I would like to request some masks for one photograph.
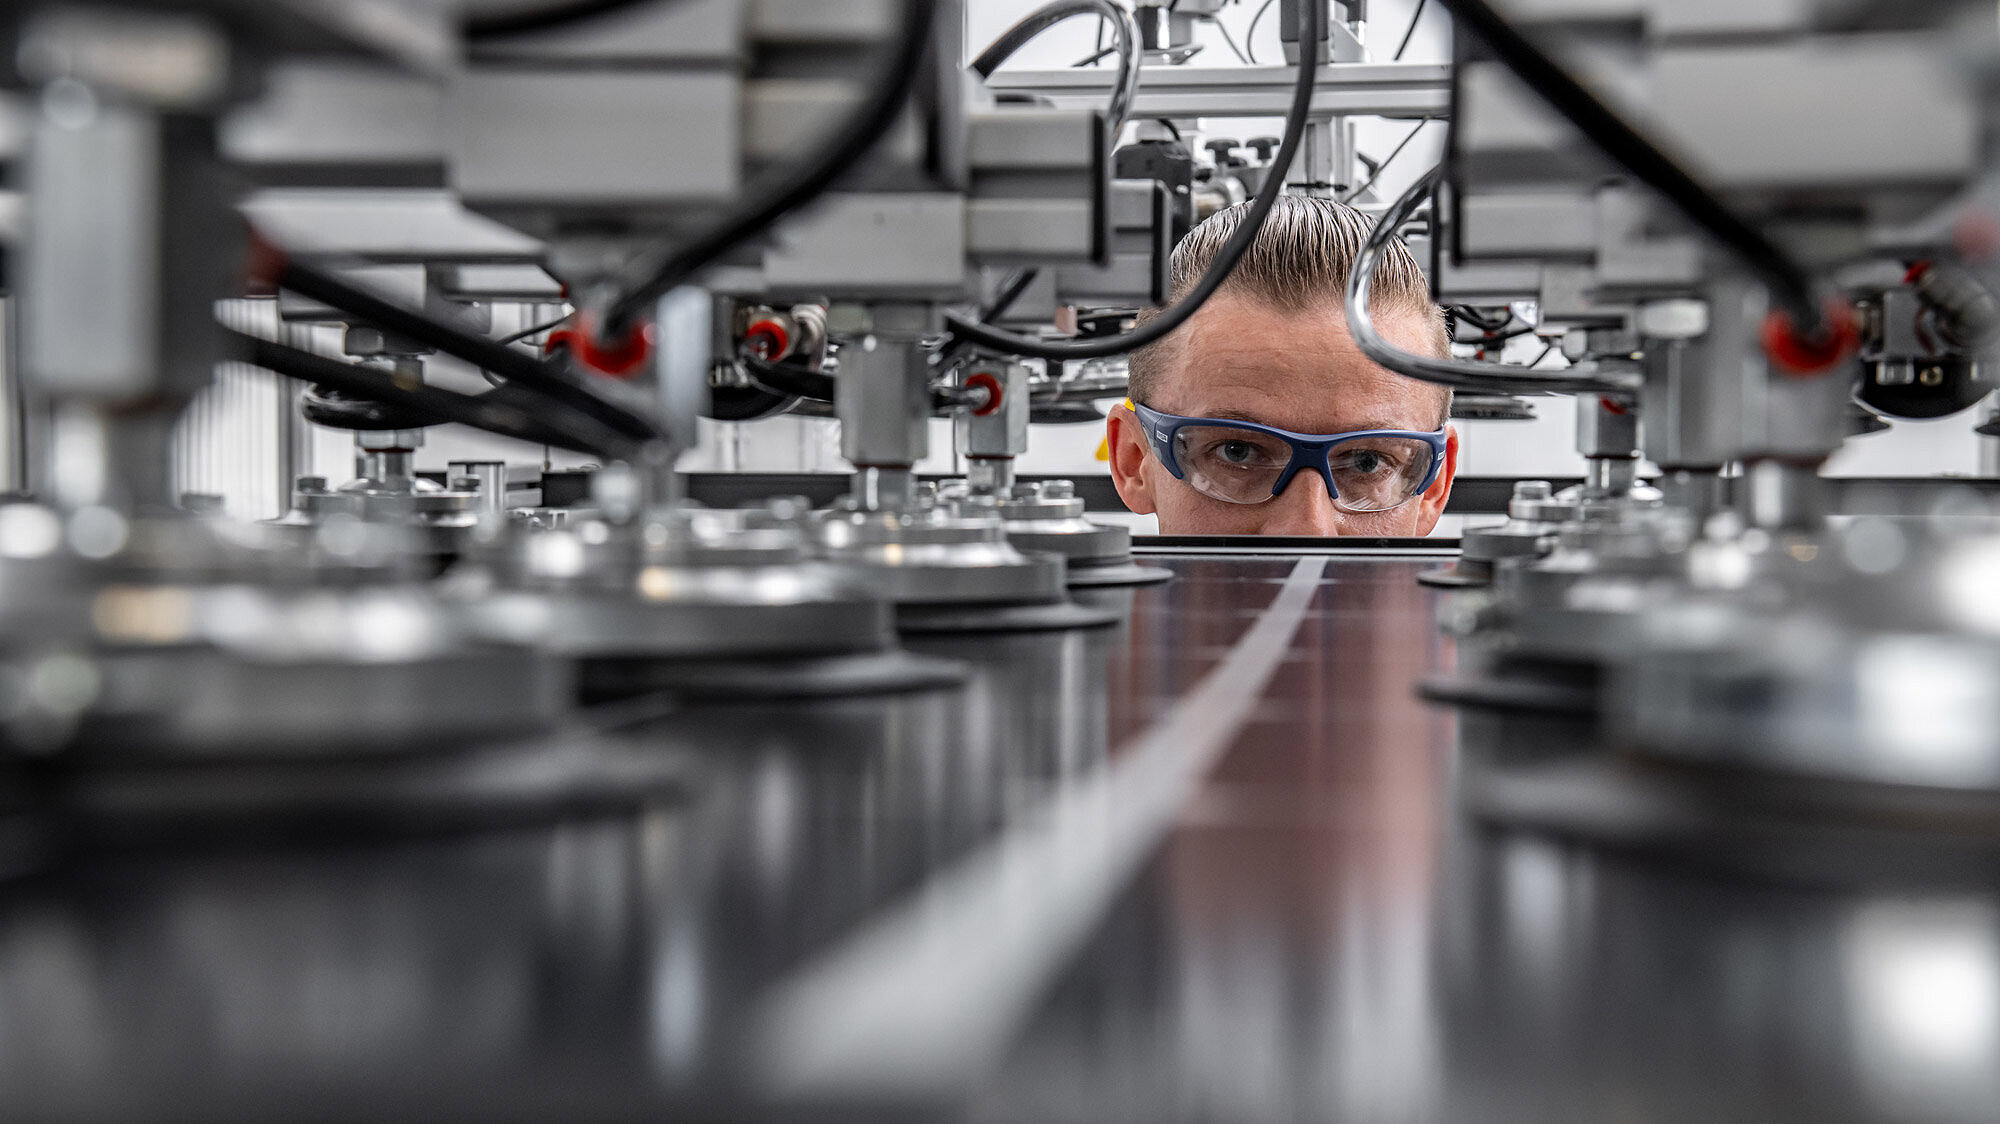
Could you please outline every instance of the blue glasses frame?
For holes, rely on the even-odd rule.
[[[1246,421],[1182,416],[1163,413],[1127,399],[1159,460],[1176,479],[1186,480],[1174,450],[1174,438],[1181,429],[1191,426],[1239,428],[1284,440],[1291,450],[1291,459],[1272,487],[1271,498],[1283,493],[1300,470],[1310,469],[1322,478],[1332,499],[1340,498],[1329,460],[1333,448],[1358,439],[1383,438],[1404,438],[1425,442],[1432,451],[1431,465],[1421,484],[1404,501],[1383,510],[1394,510],[1427,491],[1435,482],[1443,468],[1448,439],[1446,427],[1433,432],[1390,429],[1366,430],[1335,434],[1304,434]]]

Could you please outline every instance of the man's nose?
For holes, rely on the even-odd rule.
[[[1270,514],[1262,528],[1263,534],[1302,536],[1331,536],[1341,533],[1341,512],[1335,505],[1323,478],[1312,472],[1302,471],[1295,475],[1281,494],[1269,502]]]

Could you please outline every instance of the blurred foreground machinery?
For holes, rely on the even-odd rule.
[[[63,761],[85,790],[131,783],[131,770],[197,758],[240,771],[274,809],[294,806],[311,784],[270,781],[291,764],[368,775],[325,799],[340,814],[477,806],[478,768],[433,777],[438,752],[480,740],[530,738],[588,702],[669,688],[693,699],[831,695],[949,687],[964,669],[900,651],[898,631],[1032,631],[1109,625],[1117,609],[1073,601],[1068,587],[1160,581],[1166,573],[1131,563],[1127,532],[1087,521],[1070,488],[1014,481],[1033,411],[1123,393],[983,347],[943,345],[947,310],[980,307],[1007,276],[1051,279],[1064,302],[1139,308],[1159,298],[1172,228],[1169,189],[1154,178],[1113,178],[1109,163],[1146,53],[1129,12],[1103,4],[1120,60],[1113,94],[1088,107],[997,101],[981,79],[1045,24],[1025,25],[968,70],[958,4],[891,0],[390,8],[369,18],[336,4],[72,4],[53,1],[12,6],[0,22],[28,137],[12,158],[24,199],[21,241],[10,253],[22,377],[50,419],[28,474],[35,496],[0,508],[7,639],[0,654],[0,738],[19,759]],[[295,378],[302,421],[354,435],[354,479],[299,475],[282,518],[244,526],[172,493],[172,426],[224,361]],[[708,511],[687,501],[677,466],[704,415],[741,418],[815,408],[838,416],[852,494],[824,512],[784,499],[745,511]],[[591,463],[587,495],[520,508],[504,461],[452,459],[442,478],[418,470],[428,433],[451,422]],[[581,760],[498,788],[555,807],[628,767]],[[933,417],[951,418],[971,475],[942,488],[917,482]],[[165,783],[154,808],[205,803]],[[640,767],[619,787],[628,799],[650,782]]]
[[[1190,66],[1225,5],[1066,0],[1041,7],[968,59],[961,4],[905,0],[638,3],[402,9],[387,23],[323,4],[46,2],[8,11],[9,87],[27,115],[16,167],[25,215],[8,263],[18,297],[20,375],[50,420],[34,451],[33,496],[4,509],[4,735],[29,754],[261,756],[269,740],[339,761],[547,726],[575,702],[664,688],[723,697],[914,689],[952,681],[959,669],[906,655],[899,634],[1095,628],[1118,614],[1079,591],[1164,578],[1133,560],[1128,532],[1088,520],[1071,482],[1018,480],[1032,425],[1123,394],[1122,354],[1172,328],[1195,301],[1151,319],[1175,240],[1223,205],[1262,215],[1281,191],[1333,195],[1383,216],[1364,266],[1392,230],[1409,238],[1469,355],[1440,361],[1398,353],[1371,329],[1365,268],[1355,271],[1348,321],[1378,363],[1455,389],[1461,418],[1522,417],[1536,395],[1576,395],[1580,485],[1518,484],[1505,523],[1467,529],[1462,557],[1428,579],[1448,587],[1461,667],[1429,690],[1482,711],[1566,715],[1596,749],[1560,761],[1614,786],[1711,770],[1988,795],[2000,768],[2000,694],[1976,668],[1992,657],[1984,512],[1946,496],[1922,511],[1845,514],[1818,470],[1844,442],[1899,420],[1967,416],[1992,390],[1986,367],[2000,334],[2000,216],[1990,97],[2000,29],[1978,5],[1591,0],[1559,6],[1449,0],[1460,32],[1450,67],[1381,62],[1360,3],[1276,5],[1284,65]],[[300,474],[282,518],[244,528],[171,494],[171,427],[224,361],[295,378],[304,422],[353,435],[353,479]],[[679,468],[703,417],[740,423],[791,414],[837,419],[848,494],[822,511],[789,499],[723,512],[690,503]],[[1358,115],[1449,124],[1446,160],[1391,202],[1353,140]],[[421,453],[448,423],[512,439],[544,461],[539,504],[499,459],[446,457],[443,474],[418,471]],[[1022,45],[1068,17],[1100,20],[1106,65],[1042,71],[1006,66]],[[1474,800],[1558,821],[1593,804],[1521,797],[1504,759]],[[918,478],[942,418],[964,476]],[[577,494],[557,497],[556,451],[591,468]],[[215,691],[181,691],[165,660],[211,669]],[[1277,136],[1221,136],[1223,122],[1276,119]],[[1500,362],[1507,340],[1545,343],[1529,365]]]
[[[1990,4],[1848,0],[1440,0],[1457,24],[1453,64],[1398,63],[1360,0],[1273,0],[1279,58],[1200,66],[1224,0],[1054,0],[969,57],[958,0],[655,0],[357,5],[300,0],[29,0],[0,10],[0,84],[24,127],[7,161],[23,205],[4,265],[31,433],[28,492],[0,505],[0,862],[39,874],[101,848],[168,872],[157,894],[42,885],[0,925],[0,971],[71,1020],[7,1022],[65,1063],[3,1067],[67,1104],[152,1108],[185,1086],[254,1114],[309,1062],[320,1106],[499,1106],[491,1115],[626,1115],[666,1102],[743,1117],[739,1085],[821,1065],[847,1115],[909,1117],[996,1088],[986,1063],[1127,1068],[1104,1085],[1229,1117],[1289,1119],[1355,1080],[1422,1083],[1413,1117],[1520,1093],[1575,1108],[1571,1064],[1683,1083],[1672,1050],[1832,1065],[1742,1014],[1772,977],[1803,995],[1756,1012],[1825,1029],[1826,978],[1769,882],[1736,888],[1701,963],[1804,966],[1762,975],[1688,972],[1686,896],[1588,892],[1657,879],[1624,866],[1602,883],[1457,861],[1543,833],[1841,880],[1974,882],[1988,918],[2000,835],[2000,511],[1946,487],[1914,506],[1837,491],[1820,472],[1842,443],[1901,420],[1978,417],[2000,331],[2000,29]],[[1422,689],[1460,708],[1461,757],[1448,769],[1404,688],[1436,639],[1406,626],[1432,599],[1351,547],[1173,562],[1196,579],[1151,595],[1128,532],[1087,518],[1073,482],[1022,478],[1034,422],[1084,419],[1126,392],[1122,355],[1183,323],[1244,251],[1233,243],[1191,297],[1162,310],[1172,245],[1207,214],[1240,203],[1254,227],[1286,190],[1342,199],[1381,217],[1346,294],[1349,329],[1380,365],[1454,389],[1460,418],[1519,418],[1542,396],[1575,396],[1581,482],[1514,481],[1505,521],[1467,528],[1460,556],[1431,575],[1458,665]],[[244,523],[175,490],[175,429],[222,369],[283,376],[285,424],[352,449],[353,475],[297,472],[277,518]],[[681,470],[705,420],[755,424],[786,416],[834,419],[847,472],[839,499],[701,507]],[[1406,355],[1373,330],[1369,268],[1392,232],[1410,239],[1467,355]],[[1588,999],[1624,1009],[1568,1042],[1510,1019],[1589,1015],[1573,995],[1638,963],[1674,1003],[1715,981],[1721,1046],[1612,989]],[[1450,129],[1445,161],[1396,192],[1355,144],[1359,116]],[[131,994],[212,1001],[225,1046],[187,1066]],[[809,1050],[742,1054],[748,1013],[801,977]],[[1067,18],[1100,22],[1103,66],[1011,67],[1022,45]],[[259,989],[294,977],[319,996],[424,985],[355,1025]],[[1192,1041],[1205,1062],[1257,1052],[1244,1102],[1177,1085]],[[556,822],[548,832],[487,832],[466,852],[375,846],[378,834]],[[1041,1020],[1062,1049],[1010,1045],[1068,970],[1086,1009]],[[319,960],[252,928],[267,907],[340,952]],[[1516,970],[1455,972],[1495,918]],[[222,844],[298,836],[338,853],[241,856]],[[1054,1080],[991,1115],[1024,1118],[1081,1082]],[[871,1074],[933,1098],[868,1112]],[[159,940],[119,929],[132,898],[166,917]],[[1460,832],[1435,788],[1507,832]],[[918,475],[944,431],[963,474]],[[1992,1025],[1959,1060],[1989,1081]],[[354,910],[354,867],[393,904]],[[1507,908],[1454,905],[1451,879]],[[194,905],[173,884],[193,839]],[[1517,1043],[1563,1056],[1507,1065]]]
[[[1507,523],[1466,530],[1464,558],[1432,580],[1457,587],[1444,622],[1460,639],[1460,667],[1425,690],[1465,708],[1475,737],[1466,794],[1475,808],[1501,819],[1625,843],[1778,852],[1809,843],[1850,859],[1863,840],[1990,851],[2000,819],[2000,713],[1990,590],[2000,577],[1985,503],[1944,490],[1912,511],[1869,505],[1845,515],[1819,469],[1844,441],[1898,419],[1961,415],[1986,397],[1996,327],[1991,75],[1997,29],[1978,5],[1746,4],[1731,7],[1609,1],[1578,5],[1450,3],[1461,26],[1450,151],[1442,172],[1389,209],[1389,220],[1425,237],[1440,298],[1448,303],[1536,302],[1544,335],[1561,338],[1567,369],[1482,378],[1471,364],[1420,366],[1373,344],[1384,363],[1472,391],[1576,393],[1586,483],[1557,496],[1535,481],[1518,485]]]

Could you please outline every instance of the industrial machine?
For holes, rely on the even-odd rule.
[[[1988,367],[2000,345],[2000,26],[1989,3],[1832,0],[25,0],[0,9],[0,245],[5,314],[0,457],[0,1114],[27,1118],[1406,1119],[1991,1119],[2000,1075],[2000,475],[1860,482],[1824,472],[1848,443],[1907,424],[2000,446]],[[1374,218],[1341,305],[1353,341],[1380,368],[1448,389],[1466,430],[1575,416],[1573,477],[1462,480],[1456,537],[1380,541],[1157,538],[1118,518],[1101,470],[1040,472],[1037,451],[1127,395],[1126,354],[1175,331],[1220,288],[1283,193],[1335,198]],[[1405,352],[1373,322],[1374,267],[1395,236],[1413,249],[1451,328],[1450,357]],[[1243,224],[1190,294],[1168,300],[1172,248],[1225,207]],[[712,466],[752,442],[824,471],[735,476]]]

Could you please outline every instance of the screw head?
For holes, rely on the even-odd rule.
[[[328,491],[328,482],[326,477],[319,475],[300,475],[295,482],[295,490],[300,493],[315,494],[322,494]]]

